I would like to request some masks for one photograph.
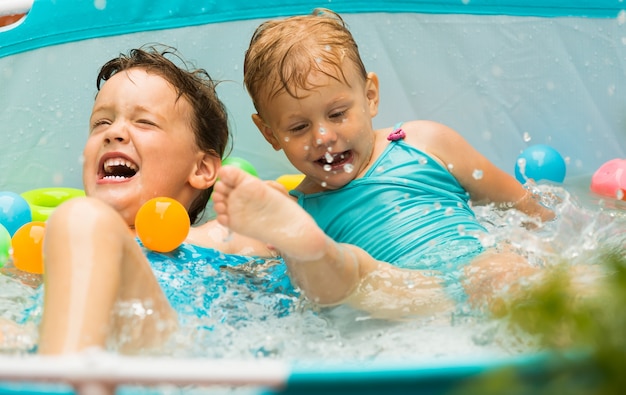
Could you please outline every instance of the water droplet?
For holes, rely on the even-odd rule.
[[[324,181],[322,182],[321,183],[322,188],[323,187],[327,187],[327,183]]]
[[[380,166],[376,168],[376,172],[380,173],[384,171],[384,167],[382,166]]]
[[[321,141],[323,140],[318,138],[316,141],[317,146],[318,145],[321,145],[323,141]]]
[[[526,159],[524,158],[518,158],[517,163],[520,174],[526,178],[525,173]]]
[[[448,170],[451,171],[454,167],[455,166],[451,163],[450,162],[447,166]]]
[[[319,129],[319,133],[322,135],[326,134],[327,132],[325,128],[324,127],[320,127]]]
[[[465,235],[465,226],[461,224],[457,226],[457,230],[460,235]]]
[[[324,171],[327,171],[328,172],[332,170],[332,166],[329,164],[325,164],[323,167]]]
[[[472,177],[477,180],[479,180],[483,178],[483,171],[478,169],[475,169],[472,174]]]
[[[394,207],[394,212],[395,210],[398,214],[401,210],[401,207],[397,205]]]
[[[454,211],[454,209],[452,207],[448,207],[444,212],[444,213],[446,216],[450,216],[453,215]]]
[[[433,205],[435,210],[437,210],[441,209],[442,206],[441,203],[437,202],[436,201]]]
[[[334,159],[334,157],[328,152],[326,152],[324,156],[327,162],[328,163],[332,163]]]
[[[427,164],[428,162],[427,158],[422,156],[418,159],[418,162],[422,165]]]
[[[310,148],[310,146],[306,145],[302,148],[306,151],[308,151]]]
[[[344,171],[347,173],[352,173],[354,170],[354,165],[348,163],[343,166]]]
[[[95,0],[94,3],[94,7],[99,10],[103,10],[106,8],[107,4],[106,0]]]
[[[526,142],[530,142],[532,138],[528,132],[524,132],[523,137],[523,141]]]
[[[615,92],[616,88],[615,85],[611,85],[607,88],[607,92],[609,96],[613,96]]]
[[[290,137],[286,136],[285,138],[284,136],[284,141],[287,142],[291,141],[290,140]]]

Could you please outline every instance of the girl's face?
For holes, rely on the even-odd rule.
[[[337,80],[319,72],[312,73],[307,80],[312,89],[296,91],[298,98],[293,97],[284,91],[260,106],[261,116],[255,114],[252,118],[267,140],[277,150],[282,149],[292,164],[306,176],[305,192],[309,193],[326,189],[337,189],[363,174],[370,164],[374,147],[375,136],[371,120],[377,114],[378,98],[378,84],[376,76],[372,73],[365,82],[348,62],[344,62],[343,70],[347,81]]]
[[[97,96],[90,119],[90,134],[84,148],[83,181],[86,195],[101,199],[114,207],[125,219],[129,225],[133,225],[135,216],[141,205],[151,198],[159,196],[167,196],[178,200],[187,208],[198,192],[189,182],[204,154],[196,146],[191,124],[192,108],[188,101],[182,97],[177,100],[177,92],[166,80],[155,74],[149,74],[144,69],[134,68],[116,74],[105,83]]]

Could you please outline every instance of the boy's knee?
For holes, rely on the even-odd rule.
[[[98,199],[86,197],[78,197],[67,201],[56,208],[48,219],[47,229],[51,229],[59,226],[66,227],[77,227],[87,229],[90,227],[96,227],[104,229],[110,226],[119,226],[121,221],[118,213],[111,207]]]

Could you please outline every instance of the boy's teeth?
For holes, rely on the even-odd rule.
[[[112,167],[117,166],[124,166],[136,171],[137,169],[136,165],[129,161],[121,158],[110,158],[112,159],[107,159],[104,164],[105,171],[106,170],[110,170]]]

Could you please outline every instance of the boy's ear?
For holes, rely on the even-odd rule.
[[[274,135],[270,127],[266,125],[262,118],[257,114],[252,114],[252,119],[255,124],[266,140],[278,152],[281,148],[277,138]]]
[[[373,72],[369,72],[367,78],[365,86],[365,91],[368,102],[369,109],[370,111],[370,115],[372,118],[376,116],[378,112],[379,98],[379,81],[377,75]]]
[[[217,180],[217,175],[218,171],[221,166],[221,160],[217,155],[201,152],[200,151],[198,159],[188,182],[196,189],[204,190],[214,185]]]

